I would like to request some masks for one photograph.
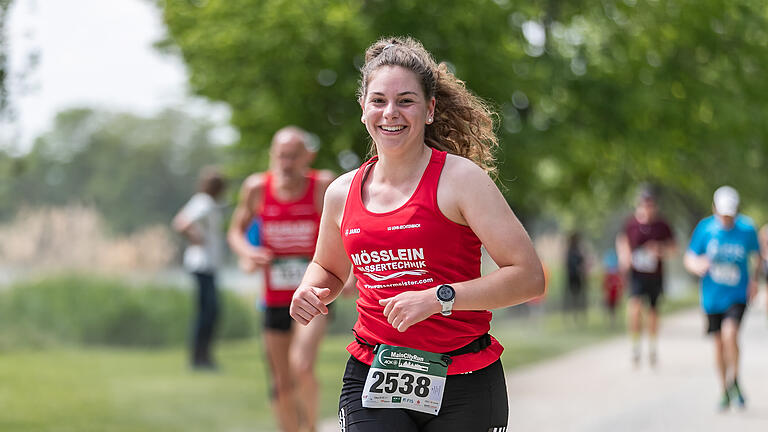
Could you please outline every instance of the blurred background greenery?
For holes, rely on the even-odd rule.
[[[712,190],[725,183],[740,190],[745,212],[761,224],[768,221],[768,202],[761,174],[768,156],[768,5],[760,0],[578,0],[573,1],[469,0],[139,0],[157,9],[167,33],[154,46],[166,56],[182,59],[189,75],[189,88],[194,95],[229,107],[237,137],[233,145],[217,145],[214,121],[173,107],[150,116],[90,105],[61,110],[49,130],[37,136],[28,151],[19,153],[0,135],[0,406],[13,406],[0,416],[1,430],[236,430],[271,426],[259,337],[258,277],[242,277],[231,267],[225,275],[226,301],[221,332],[222,373],[201,378],[184,369],[184,349],[191,312],[190,283],[178,270],[180,241],[167,228],[172,215],[194,191],[196,172],[204,165],[219,163],[230,178],[229,203],[234,203],[238,183],[250,172],[266,169],[269,140],[278,128],[291,123],[313,132],[321,145],[317,165],[340,173],[353,168],[367,156],[369,141],[361,124],[355,94],[365,47],[383,35],[413,35],[498,111],[500,183],[509,202],[528,229],[550,274],[548,297],[538,303],[496,312],[495,329],[508,349],[504,360],[510,368],[569,350],[620,332],[623,326],[609,327],[601,311],[601,263],[630,207],[638,183],[649,182],[660,188],[660,207],[674,225],[681,248],[695,222],[709,212]],[[591,257],[590,311],[582,324],[561,313],[563,233],[575,230],[585,232]],[[352,303],[345,299],[320,360],[325,416],[333,417],[348,330],[355,317]],[[20,0],[0,0],[0,120],[13,123],[16,105],[8,89],[15,78],[8,67],[9,42],[5,32],[10,9]],[[671,263],[676,305],[690,305],[695,299],[692,281]]]

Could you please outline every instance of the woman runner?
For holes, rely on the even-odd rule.
[[[507,393],[500,358],[503,347],[488,333],[492,309],[521,303],[544,293],[542,266],[524,229],[487,173],[493,171],[492,148],[498,143],[493,131],[492,112],[442,64],[438,65],[420,43],[410,38],[385,38],[373,44],[367,51],[359,92],[363,122],[372,139],[374,158],[333,182],[326,193],[316,253],[291,303],[291,315],[302,325],[327,312],[327,305],[338,296],[351,267],[357,279],[359,319],[353,328],[357,339],[348,346],[351,357],[346,366],[340,400],[339,417],[342,431],[505,431],[508,416]],[[496,272],[480,277],[481,243],[500,267]]]

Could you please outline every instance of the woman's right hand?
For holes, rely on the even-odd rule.
[[[306,325],[316,316],[322,314],[324,315],[328,313],[328,308],[322,300],[330,295],[330,289],[326,288],[320,288],[307,285],[300,285],[298,289],[294,292],[290,307],[290,314],[299,324]]]

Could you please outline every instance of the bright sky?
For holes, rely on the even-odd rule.
[[[199,100],[193,101],[187,96],[186,70],[180,58],[158,53],[151,45],[165,33],[159,10],[152,0],[13,0],[6,29],[8,36],[11,102],[18,116],[12,124],[0,124],[0,146],[15,153],[26,152],[35,138],[49,129],[57,112],[74,107],[91,107],[149,115],[167,107],[181,107],[197,113],[210,113],[220,121],[226,121],[226,109],[219,107],[215,110]],[[40,50],[39,64],[20,81],[17,77],[27,66],[29,53]]]

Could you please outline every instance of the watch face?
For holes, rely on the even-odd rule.
[[[437,297],[442,301],[449,301],[453,299],[455,294],[454,290],[451,286],[447,285],[442,285],[438,288],[437,293]]]

